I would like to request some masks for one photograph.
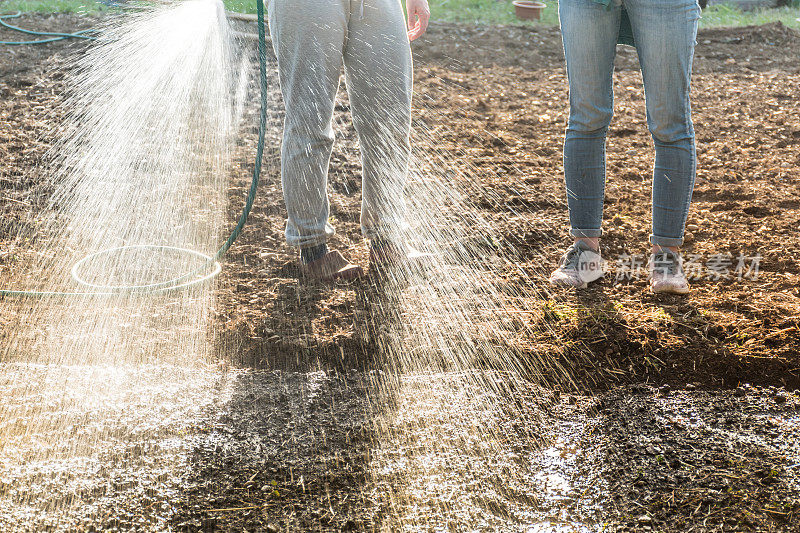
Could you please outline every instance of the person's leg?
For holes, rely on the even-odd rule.
[[[560,0],[559,14],[569,85],[570,115],[564,143],[564,173],[571,229],[570,233],[575,241],[567,250],[549,279],[552,284],[581,288],[603,276],[603,262],[599,255],[605,182],[605,136],[613,114],[613,65],[620,22],[620,7],[607,9],[591,0]]]
[[[564,170],[571,229],[570,234],[577,240],[582,240],[592,248],[597,249],[601,230],[605,180],[605,137],[613,112],[613,65],[620,20],[620,7],[607,9],[592,0],[560,0],[559,13],[569,86],[570,115],[564,143]]]
[[[700,10],[696,0],[626,0],[641,66],[645,89],[648,123],[654,142],[656,154],[653,177],[652,207],[653,229],[650,239],[653,249],[649,264],[651,289],[655,292],[685,294],[689,292],[689,285],[682,268],[682,259],[677,250],[683,242],[683,234],[696,174],[696,155],[690,107],[690,77]]]
[[[349,30],[344,56],[347,88],[355,127],[359,138],[363,170],[361,223],[364,236],[372,241],[402,242],[406,221],[406,209],[404,195],[410,152],[411,103],[412,89],[412,60],[403,11],[399,0],[356,0],[352,0],[352,12],[349,22]]]
[[[664,248],[674,251],[683,243],[683,234],[696,174],[696,155],[690,104],[690,77],[700,10],[696,0],[626,0],[641,66],[645,90],[648,123],[655,146],[652,201],[653,230],[650,239],[654,253]]]
[[[281,152],[282,185],[287,211],[286,239],[289,244],[305,250],[319,250],[321,257],[327,238],[335,232],[328,222],[329,208],[327,193],[327,174],[334,137],[331,122],[342,62],[350,0],[269,0],[268,8],[271,37],[278,62],[280,83],[286,111]],[[304,257],[306,263],[318,257]]]

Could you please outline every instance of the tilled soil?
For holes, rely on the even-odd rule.
[[[645,276],[625,276],[624,261],[593,289],[581,292],[542,289],[531,329],[542,333],[519,348],[534,357],[551,354],[574,375],[562,393],[518,391],[517,401],[538,414],[544,438],[533,443],[500,416],[484,422],[491,432],[507,431],[503,455],[492,459],[455,439],[452,459],[430,471],[407,464],[425,460],[424,451],[409,446],[407,462],[391,456],[426,430],[440,436],[455,433],[457,416],[424,418],[425,409],[408,408],[400,429],[391,430],[391,413],[403,413],[402,403],[373,391],[381,361],[374,331],[361,324],[365,286],[323,287],[299,283],[294,253],[281,242],[284,218],[275,150],[268,157],[263,187],[249,227],[227,258],[214,312],[213,339],[224,359],[259,371],[233,373],[202,415],[171,410],[185,420],[162,435],[186,445],[169,462],[181,479],[151,480],[148,461],[135,461],[123,475],[134,479],[119,492],[62,491],[52,473],[14,473],[13,464],[3,463],[3,523],[21,530],[115,528],[238,530],[444,528],[518,529],[529,526],[545,531],[795,531],[800,527],[797,454],[800,327],[796,230],[800,224],[800,191],[792,180],[800,167],[800,93],[799,34],[780,25],[700,32],[693,86],[694,121],[698,139],[699,170],[684,252],[699,255],[703,268],[688,299],[648,295]],[[561,173],[561,142],[568,109],[559,34],[556,29],[437,25],[416,45],[415,149],[424,157],[439,153],[500,237],[497,245],[511,251],[521,271],[543,287],[566,241],[567,215]],[[53,186],[36,168],[48,144],[46,131],[61,89],[61,75],[49,73],[85,44],[63,44],[6,50],[0,61],[0,207],[0,280],[13,266],[12,237],[33,222]],[[620,47],[615,78],[616,116],[609,139],[604,254],[612,260],[647,252],[652,147],[644,118],[644,98],[635,53]],[[364,263],[366,254],[357,224],[360,186],[356,142],[344,97],[337,108],[338,138],[331,169],[331,202],[338,232],[333,244]],[[249,180],[255,131],[242,138],[240,179],[231,187],[231,221],[241,206]],[[55,31],[92,26],[93,19],[58,16],[24,18],[21,24]],[[92,520],[79,522],[73,509],[60,520],[21,522],[19,516],[61,509],[65,502],[90,509]],[[56,492],[47,502],[34,502],[31,512],[14,503],[21,485]],[[462,409],[478,420],[468,396],[429,390],[453,400],[437,402],[442,413]],[[276,148],[282,115],[273,73],[269,143]],[[736,257],[760,257],[757,279],[735,279]],[[389,428],[375,425],[376,409],[390,417]],[[462,485],[437,484],[440,479],[464,479]],[[255,124],[255,105],[246,119]],[[509,283],[522,279],[510,271]]]
[[[754,28],[700,32],[693,87],[694,120],[698,141],[699,169],[684,252],[695,261],[693,292],[688,298],[650,295],[644,270],[647,258],[653,152],[645,121],[644,96],[634,50],[620,46],[615,84],[616,116],[609,138],[604,253],[616,269],[594,288],[580,293],[554,290],[547,295],[547,310],[533,327],[548,333],[529,342],[531,353],[555,353],[568,346],[564,361],[584,387],[602,388],[621,383],[648,381],[681,386],[691,382],[707,387],[733,387],[746,382],[800,388],[797,242],[794,236],[800,222],[800,191],[792,182],[800,163],[800,110],[796,104],[800,81],[796,52],[800,44],[799,34],[777,24]],[[519,267],[546,291],[546,275],[556,263],[567,240],[567,216],[561,169],[561,145],[567,114],[567,89],[557,29],[477,28],[437,24],[424,41],[416,45],[415,149],[424,157],[444,157],[437,172],[461,177],[461,186],[470,191],[481,216],[490,221],[502,241],[498,244],[515,255]],[[303,364],[327,366],[339,359],[328,356],[345,346],[346,369],[355,361],[365,341],[351,318],[358,291],[299,286],[294,253],[281,242],[284,216],[276,167],[272,168],[250,230],[228,258],[227,285],[220,293],[219,319],[224,340],[240,347],[238,363],[275,368],[293,367],[301,353]],[[339,225],[334,244],[365,264],[366,255],[358,227],[359,177],[354,132],[346,121],[345,99],[336,117],[341,125],[330,172],[332,213]],[[240,205],[246,181],[231,202]],[[509,271],[512,284],[520,277]]]

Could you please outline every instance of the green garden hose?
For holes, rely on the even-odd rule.
[[[261,172],[265,142],[267,119],[267,52],[263,2],[257,0],[258,38],[258,51],[260,79],[261,102],[259,132],[254,169],[244,208],[232,233],[212,257],[197,251],[177,247],[158,245],[132,245],[108,249],[86,256],[74,265],[71,272],[74,282],[90,290],[79,292],[0,290],[0,298],[15,297],[41,298],[45,297],[98,296],[116,296],[122,294],[148,294],[172,292],[196,286],[212,279],[222,271],[219,261],[225,254],[243,231],[254,202]],[[80,277],[80,267],[85,263],[100,256],[133,249],[140,249],[155,251],[171,251],[191,255],[204,260],[203,265],[193,271],[179,277],[162,282],[144,285],[100,285],[87,282]],[[49,36],[53,39],[18,43],[0,42],[0,44],[38,44],[75,37],[84,39],[91,38],[85,35],[93,30],[87,30],[73,34],[61,34],[38,32],[16,28],[5,23],[2,19],[10,16],[0,16],[0,24],[31,35]],[[18,17],[19,13],[10,17]]]
[[[46,39],[21,41],[0,41],[0,45],[25,45],[44,44],[63,40],[73,38],[89,40],[94,40],[97,38],[91,35],[98,32],[92,29],[69,33],[38,32],[38,31],[29,30],[12,25],[6,22],[7,19],[12,19],[22,17],[21,11],[14,14],[4,15],[0,15],[0,26],[28,35],[39,37],[44,37]]]

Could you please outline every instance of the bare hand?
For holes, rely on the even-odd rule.
[[[424,34],[427,29],[430,16],[430,9],[427,0],[407,0],[406,4],[408,24],[408,36],[410,41],[413,41]]]

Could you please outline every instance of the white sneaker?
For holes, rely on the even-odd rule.
[[[588,245],[582,241],[577,241],[567,249],[557,269],[553,271],[549,279],[550,283],[554,285],[581,288],[586,288],[588,284],[601,278],[605,272],[605,263],[599,252],[594,250]]]
[[[690,290],[687,279],[682,268],[682,258],[680,254],[667,249],[663,249],[658,252],[651,255],[648,265],[650,273],[650,285],[653,293],[687,294]]]

